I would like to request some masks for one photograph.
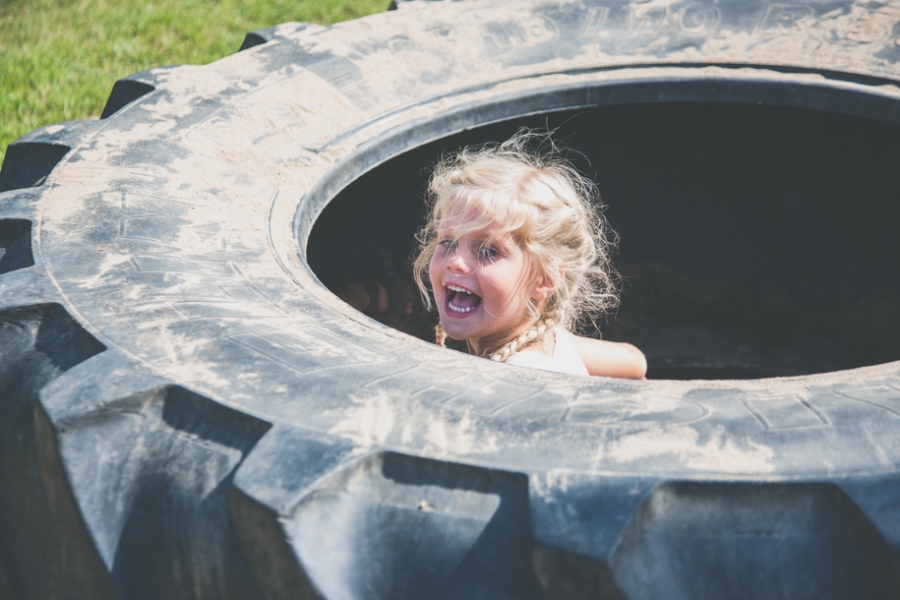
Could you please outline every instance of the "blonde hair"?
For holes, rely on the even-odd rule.
[[[547,276],[556,290],[543,302],[529,301],[529,313],[535,325],[492,354],[491,359],[503,361],[559,324],[570,330],[576,321],[586,319],[593,323],[596,316],[618,306],[618,275],[612,265],[610,253],[618,240],[602,215],[602,206],[594,183],[576,171],[560,154],[559,148],[550,141],[549,135],[521,130],[507,142],[464,149],[442,160],[435,166],[428,187],[428,221],[418,233],[419,252],[414,262],[414,276],[427,307],[432,307],[427,281],[429,264],[438,246],[437,230],[447,213],[481,216],[470,221],[453,224],[450,234],[455,238],[488,227],[496,227],[495,236],[513,234],[531,260],[533,281]],[[536,141],[538,149],[529,149]]]

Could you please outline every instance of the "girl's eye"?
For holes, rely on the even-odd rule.
[[[486,246],[481,246],[478,251],[479,258],[489,261],[493,262],[498,256],[498,252],[491,248]]]
[[[445,249],[445,250],[450,251],[455,250],[457,246],[457,241],[446,239],[439,242],[439,245]]]

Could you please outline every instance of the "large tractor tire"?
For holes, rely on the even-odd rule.
[[[8,147],[0,184],[0,599],[392,598],[868,599],[900,597],[900,368],[896,361],[780,378],[622,381],[523,370],[439,348],[356,312],[326,288],[306,257],[312,231],[327,204],[356,181],[397,157],[452,136],[547,114],[654,103],[728,103],[836,113],[891,128],[900,123],[900,5],[847,0],[769,4],[757,0],[545,1],[474,0],[463,2],[402,2],[396,10],[329,27],[287,24],[249,35],[244,50],[207,66],[150,69],[117,82],[100,120],[53,125],[31,133]],[[898,223],[893,202],[873,222]],[[356,241],[325,229],[333,248]]]

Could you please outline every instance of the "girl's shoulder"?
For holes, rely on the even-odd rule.
[[[582,337],[566,332],[591,375],[620,378],[644,379],[647,371],[647,363],[646,358],[640,350],[632,344]]]
[[[573,335],[561,327],[556,327],[552,330],[555,337],[555,345],[552,355],[534,351],[524,350],[515,353],[506,360],[507,364],[548,371],[565,373],[577,375],[590,375],[573,341]]]

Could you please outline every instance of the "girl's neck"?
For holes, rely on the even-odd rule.
[[[508,343],[527,331],[533,324],[527,323],[523,325],[507,332],[503,335],[498,334],[484,337],[466,339],[467,347],[470,354],[483,357],[489,357]]]
[[[510,342],[529,330],[537,324],[535,323],[529,323],[524,326],[516,329],[502,338],[487,339],[483,338],[476,339],[472,338],[466,340],[468,352],[474,355],[484,357],[490,357]],[[543,335],[519,350],[526,350],[551,355],[555,346],[550,342],[551,336]]]

